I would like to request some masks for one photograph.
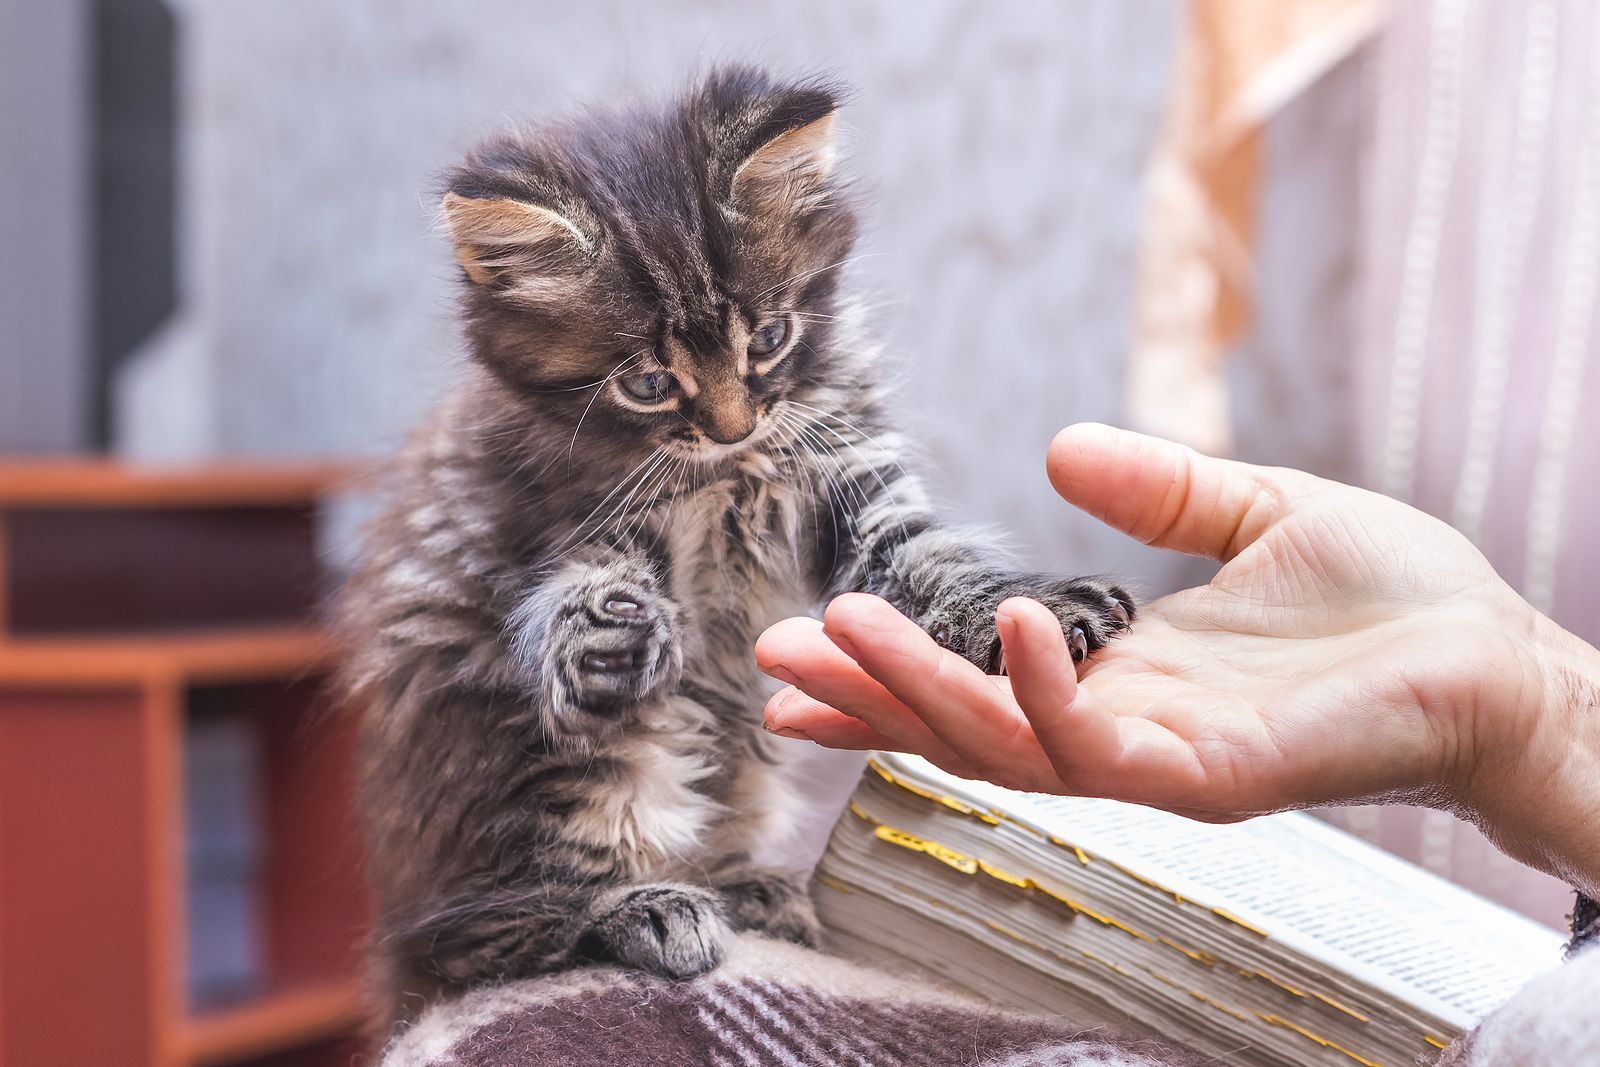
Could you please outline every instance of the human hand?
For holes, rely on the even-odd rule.
[[[1050,448],[1049,473],[1059,493],[1084,510],[1150,544],[1217,558],[1224,565],[1211,582],[1145,606],[1131,631],[1098,654],[1079,683],[1055,618],[1028,600],[1007,600],[996,614],[1009,678],[992,678],[943,650],[881,599],[851,594],[831,603],[822,621],[789,619],[763,634],[756,653],[763,670],[792,683],[767,705],[768,729],[835,747],[877,747],[917,752],[954,772],[1031,790],[1112,797],[1218,822],[1316,804],[1395,798],[1454,810],[1478,820],[1507,852],[1586,886],[1600,883],[1600,717],[1595,710],[1600,655],[1536,613],[1503,582],[1471,544],[1446,525],[1392,499],[1296,472],[1206,458],[1171,443],[1086,424],[1064,430]]]

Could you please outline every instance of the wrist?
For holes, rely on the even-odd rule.
[[[1478,759],[1487,772],[1476,776],[1474,795],[1466,800],[1487,835],[1507,854],[1593,895],[1600,893],[1600,652],[1546,618],[1530,610],[1531,619],[1506,669],[1518,696],[1515,710],[1503,717],[1502,729],[1492,732]]]

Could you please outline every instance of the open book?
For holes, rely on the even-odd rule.
[[[1224,826],[1205,825],[1152,809],[1106,801],[1024,794],[954,777],[915,757],[877,755],[818,864],[815,895],[832,950],[888,969],[920,971],[1016,1010],[1055,1014],[1083,1027],[1102,1024],[1188,1044],[1228,1063],[1401,1067],[1435,1052],[1535,975],[1560,963],[1561,936],[1304,814],[1282,814]]]

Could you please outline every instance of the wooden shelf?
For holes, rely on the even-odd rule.
[[[178,1032],[177,1062],[194,1067],[217,1067],[353,1033],[363,1020],[363,998],[360,983],[351,980],[301,987],[268,995],[242,1005],[194,1016],[185,1022]]]
[[[142,685],[148,682],[206,684],[292,679],[325,668],[331,660],[330,642],[321,631],[308,627],[292,626],[110,637],[22,638],[0,642],[0,684],[48,687],[122,685]]]
[[[58,459],[0,462],[0,507],[94,508],[99,507],[187,507],[290,506],[315,502],[359,475],[360,467],[332,463],[208,465],[204,467],[132,467],[102,460]]]
[[[134,468],[105,461],[0,461],[0,857],[0,1063],[7,1067],[103,1064],[131,1067],[347,1067],[359,1053],[364,1012],[360,957],[369,911],[355,811],[357,721],[330,680],[334,642],[318,624],[326,580],[317,555],[319,501],[345,484],[353,468],[330,464],[225,464],[200,468]],[[213,1011],[185,1011],[196,955],[188,939],[215,935],[190,909],[188,761],[194,726],[226,718],[255,739],[255,864],[252,883],[264,996]],[[93,1025],[83,1025],[84,1004],[94,1004]]]

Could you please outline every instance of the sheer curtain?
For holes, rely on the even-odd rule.
[[[1269,6],[1192,0],[1164,137],[1153,158],[1129,410],[1137,423],[1255,461],[1296,465],[1379,489],[1450,521],[1477,543],[1503,575],[1538,607],[1592,643],[1600,640],[1600,368],[1594,368],[1600,279],[1600,6],[1586,0],[1394,0],[1369,12],[1362,0],[1286,0]],[[1537,918],[1561,925],[1571,890],[1501,856],[1474,829],[1442,813],[1387,806],[1327,812],[1334,822]],[[1259,179],[1239,159],[1256,127],[1220,124],[1184,93],[1206,98],[1221,83],[1244,102],[1277,101],[1249,114],[1264,126]],[[1217,356],[1228,335],[1230,305],[1254,310],[1226,375]],[[1168,417],[1174,381],[1204,400]],[[1233,82],[1193,78],[1193,72],[1230,63]],[[1195,425],[1195,411],[1231,418],[1224,426]],[[1271,50],[1243,50],[1238,43],[1266,40]]]
[[[1600,285],[1600,7],[1583,0],[1434,0],[1395,4],[1365,66],[1362,229],[1357,255],[1355,409],[1363,470],[1370,485],[1449,520],[1476,542],[1500,572],[1540,608],[1589,641],[1600,642],[1600,392],[1596,314]],[[1442,813],[1347,811],[1332,817],[1428,866],[1545,920],[1559,923],[1571,900],[1568,889],[1502,857],[1473,830]]]

